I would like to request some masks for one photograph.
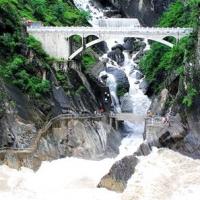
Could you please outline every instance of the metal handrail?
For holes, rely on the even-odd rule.
[[[38,131],[38,134],[34,141],[31,145],[32,147],[23,148],[11,147],[4,147],[0,148],[0,154],[2,153],[6,153],[8,151],[14,153],[32,153],[37,147],[39,141],[43,134],[50,128],[53,123],[59,120],[72,119],[97,119],[102,118],[106,116],[107,115],[103,114],[97,113],[99,114],[62,114],[57,116],[53,118],[48,122],[47,122],[45,126]]]

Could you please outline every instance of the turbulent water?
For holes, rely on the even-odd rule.
[[[200,161],[196,161],[169,150],[165,149],[154,149],[150,155],[145,157],[140,157],[140,163],[137,165],[135,173],[129,181],[127,189],[121,194],[96,187],[102,177],[107,173],[114,162],[124,156],[133,153],[142,141],[142,136],[144,124],[136,124],[125,122],[125,128],[127,132],[132,133],[122,141],[120,148],[120,153],[118,157],[114,159],[106,159],[99,161],[92,161],[74,158],[66,158],[50,162],[43,162],[41,167],[37,172],[24,168],[20,171],[15,170],[5,166],[0,166],[0,199],[9,200],[56,200],[54,199],[63,200],[69,199],[72,200],[166,200],[184,200],[199,199],[200,193]],[[135,64],[126,52],[125,55],[125,63],[121,68],[126,74],[129,80],[130,86],[130,92],[127,94],[131,101],[134,113],[144,115],[150,103],[149,99],[145,96],[135,83],[135,77],[129,75]],[[102,10],[89,4],[89,0],[75,0],[75,4],[80,8],[87,10],[90,9],[93,16],[92,24],[95,25],[95,19],[103,17]],[[116,94],[116,82],[114,76],[110,75],[108,83],[114,99],[118,101]],[[109,48],[113,47],[113,41],[108,41]],[[120,44],[123,38],[117,40]],[[116,103],[118,107],[120,103]]]
[[[6,166],[0,166],[0,199],[9,200],[53,200],[57,199],[62,200],[70,199],[75,200],[153,200],[198,200],[200,195],[200,162],[166,149],[155,150],[147,157],[140,158],[140,163],[137,165],[135,173],[129,181],[127,189],[121,194],[102,189],[96,188],[96,186],[101,177],[108,171],[113,161],[109,159],[106,159],[102,161],[89,161],[72,158],[67,158],[51,162],[44,162],[39,170],[35,173],[30,170],[25,168],[20,171],[17,171]]]

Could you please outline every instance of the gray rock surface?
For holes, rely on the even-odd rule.
[[[150,26],[154,25],[157,21],[160,16],[163,12],[163,11],[167,9],[168,5],[174,0],[164,0],[166,1],[160,0],[142,0],[144,1],[138,0],[98,0],[104,4],[107,2],[109,2],[122,13],[127,17],[129,17],[138,18],[143,25]]]
[[[118,85],[123,85],[125,89],[126,87],[127,91],[129,91],[129,87],[130,87],[128,79],[124,71],[121,70],[117,68],[113,67],[108,67],[106,71],[106,72],[111,74],[115,76],[116,80]]]
[[[139,89],[141,89],[142,90],[144,94],[146,94],[149,86],[149,83],[144,79],[139,85]]]
[[[131,97],[125,96],[124,96],[120,98],[121,106],[121,110],[122,112],[126,112],[131,113],[133,110],[133,103],[130,98]]]
[[[116,162],[111,168],[108,174],[103,177],[98,185],[98,187],[104,187],[104,188],[118,192],[123,192],[126,187],[127,183],[127,182],[131,177],[133,174],[135,170],[135,168],[138,162],[138,159],[134,156],[128,156],[126,157],[125,157],[121,160]]]
[[[123,65],[125,57],[124,59],[124,55],[122,51],[118,48],[116,48],[116,49],[109,52],[108,52],[107,56],[109,56],[107,57],[117,62],[117,64],[122,65]]]

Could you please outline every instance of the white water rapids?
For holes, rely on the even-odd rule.
[[[0,166],[0,200],[67,200],[65,199],[74,200],[189,200],[193,199],[196,200],[200,199],[200,161],[191,159],[174,152],[166,149],[154,150],[149,156],[143,157],[139,157],[140,161],[136,168],[136,172],[129,181],[127,189],[121,194],[96,187],[102,177],[107,173],[114,162],[124,156],[133,153],[142,141],[142,135],[144,124],[133,124],[126,122],[126,128],[133,133],[123,140],[120,149],[120,155],[115,159],[106,159],[99,161],[92,161],[74,158],[66,158],[50,162],[43,162],[41,168],[36,172],[23,167],[21,171],[14,170],[6,166]],[[149,105],[150,101],[141,91],[135,83],[135,79],[129,75],[133,65],[132,60],[125,54],[126,57],[124,66],[122,68],[127,75],[131,86],[129,94],[128,94],[132,101],[133,111],[140,114],[144,114]],[[74,2],[84,9],[88,8],[89,3],[88,0],[77,0]],[[95,16],[99,13],[102,17],[102,13],[96,8],[89,6]]]

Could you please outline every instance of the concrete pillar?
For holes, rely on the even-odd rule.
[[[83,35],[82,40],[82,47],[84,51],[86,48],[86,39]]]
[[[117,120],[115,118],[115,130],[118,130],[119,129],[119,125]]]
[[[112,118],[110,116],[109,121],[109,125],[112,126]]]
[[[67,37],[66,40],[67,50],[66,54],[67,60],[69,58],[72,53],[72,42],[70,38],[71,37]]]

